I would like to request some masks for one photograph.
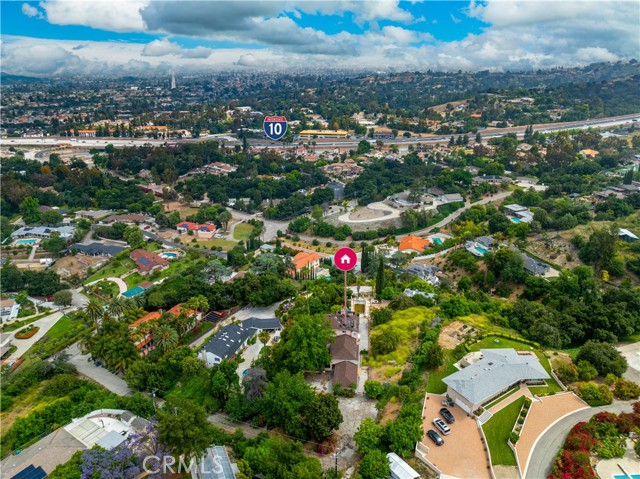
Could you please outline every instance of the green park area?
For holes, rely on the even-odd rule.
[[[234,239],[239,241],[241,240],[245,241],[249,239],[255,229],[253,225],[246,223],[240,223],[235,226],[233,235]]]
[[[85,284],[109,277],[119,277],[134,268],[135,268],[135,264],[130,258],[125,258],[121,259],[115,259],[106,266],[91,275],[85,280]]]

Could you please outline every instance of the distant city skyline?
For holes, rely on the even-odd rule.
[[[105,74],[155,74],[263,70],[298,70],[308,68],[395,70],[524,70],[562,66],[569,67],[604,61],[628,60],[640,56],[639,1],[589,1],[565,2],[543,0],[425,1],[372,0],[368,1],[166,1],[141,0],[119,1],[73,1],[47,0],[39,2],[2,1],[2,71],[10,74],[45,77]]]

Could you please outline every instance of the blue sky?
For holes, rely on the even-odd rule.
[[[177,69],[194,71],[316,68],[490,70],[545,68],[558,65],[571,66],[600,61],[615,61],[638,57],[639,33],[637,22],[640,7],[637,1],[587,1],[510,0],[458,1],[337,0],[309,1],[160,1],[150,0],[74,1],[47,0],[39,2],[2,1],[2,70],[14,74],[65,76],[111,72],[115,74],[150,73]]]

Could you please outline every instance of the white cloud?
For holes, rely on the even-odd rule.
[[[190,49],[183,48],[179,45],[170,41],[166,38],[152,41],[144,46],[141,53],[142,56],[158,57],[172,54],[184,58],[208,58],[214,50],[200,46]]]
[[[50,0],[45,2],[41,2],[40,6],[45,10],[47,19],[50,23],[60,25],[82,25],[105,30],[117,32],[144,31],[144,24],[140,11],[148,4],[149,0],[78,1],[72,0]]]
[[[23,14],[29,17],[32,17],[43,18],[42,12],[41,12],[35,7],[27,3],[23,3],[22,6],[21,10]]]

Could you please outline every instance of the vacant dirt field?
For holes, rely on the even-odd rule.
[[[103,257],[98,257],[79,255],[74,256],[68,256],[58,259],[53,266],[53,267],[60,276],[67,277],[75,274],[81,277],[85,277],[87,272],[88,268],[101,262],[105,262],[108,260]]]

